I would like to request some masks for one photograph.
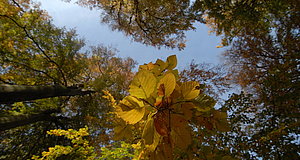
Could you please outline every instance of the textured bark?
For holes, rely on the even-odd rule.
[[[2,131],[25,125],[34,123],[40,121],[50,121],[55,120],[55,117],[52,117],[51,114],[54,113],[59,113],[60,111],[61,110],[51,109],[50,110],[46,110],[41,112],[42,113],[34,114],[26,114],[13,116],[5,117],[1,117],[0,120],[0,131]]]
[[[55,86],[36,86],[16,85],[0,84],[0,104],[5,104],[23,101],[27,101],[45,98],[56,97],[62,96],[66,96],[85,95],[90,93],[94,93],[94,91],[82,91],[81,89],[73,87]]]

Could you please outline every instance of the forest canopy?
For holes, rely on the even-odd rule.
[[[150,159],[209,159],[223,160],[248,159],[300,159],[300,125],[299,121],[300,113],[300,7],[298,2],[293,0],[272,0],[268,1],[258,0],[161,0],[157,1],[135,0],[78,0],[75,4],[102,12],[101,21],[113,30],[121,31],[133,40],[149,46],[185,49],[186,43],[185,31],[196,29],[195,24],[200,23],[207,25],[213,33],[222,37],[221,45],[227,48],[222,54],[224,64],[214,65],[192,61],[184,70],[178,70],[177,65],[180,61],[176,55],[139,65],[133,58],[122,58],[117,56],[117,49],[100,44],[95,46],[87,47],[85,40],[79,37],[76,30],[56,26],[46,11],[41,9],[39,4],[30,0],[0,0],[0,104],[1,152],[0,159]],[[224,94],[231,94],[224,98]]]

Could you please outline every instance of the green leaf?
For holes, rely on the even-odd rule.
[[[196,109],[201,112],[205,112],[209,111],[215,106],[216,102],[213,98],[205,94],[201,94],[196,100]]]
[[[167,97],[171,95],[175,88],[176,84],[176,79],[173,73],[166,73],[168,74],[164,75],[165,76],[161,79],[160,80],[158,84],[158,86],[157,84],[159,90],[162,89],[164,93],[164,97],[165,96]]]
[[[159,66],[160,70],[161,71],[165,70],[168,66],[169,65],[165,62],[159,59],[158,59],[155,64],[158,66]]]
[[[130,87],[129,91],[131,95],[137,97],[137,98],[141,98],[145,99],[149,98],[152,93],[154,92],[157,82],[156,78],[150,71],[144,70],[140,70],[134,78],[129,87]]]
[[[167,69],[171,70],[175,68],[177,65],[177,59],[176,55],[172,55],[168,57],[167,60],[168,65]]]
[[[182,83],[181,87],[181,91],[182,95],[185,100],[189,100],[194,99],[199,95],[200,91],[200,84],[198,82],[194,81],[189,81],[191,82],[186,82]]]

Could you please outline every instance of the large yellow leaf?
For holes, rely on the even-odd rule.
[[[141,120],[143,117],[145,113],[145,108],[143,102],[138,100],[137,98],[131,96],[127,96],[121,101],[119,105],[117,105],[116,110],[117,115],[121,118],[126,122],[130,124],[134,124]]]
[[[166,70],[166,68],[168,64],[163,61],[159,59],[158,59],[155,64],[158,66],[159,66],[159,67],[161,70],[162,72],[165,68]]]
[[[155,76],[150,71],[146,70],[142,70],[137,73],[137,74],[134,78],[129,87],[130,87],[129,91],[131,95],[137,97],[137,98],[141,98],[145,99],[149,98],[152,93],[153,93],[156,88],[157,81]]]
[[[176,84],[176,79],[173,73],[166,73],[168,74],[164,75],[162,79],[161,78],[157,86],[157,89],[162,90],[163,88],[163,92],[165,97],[169,97],[171,95],[175,88]]]
[[[145,107],[141,107],[139,108],[135,108],[128,111],[124,111],[118,112],[117,113],[119,116],[121,118],[129,124],[134,124],[140,121],[143,117],[145,113]]]
[[[167,69],[172,70],[170,69],[174,69],[177,65],[177,59],[176,55],[172,55],[168,57],[167,60],[168,65]]]
[[[153,143],[147,147],[147,151],[148,150],[151,152],[155,151],[159,143],[160,143],[161,137],[158,132],[157,133],[154,129],[153,142]]]
[[[152,118],[152,114],[151,113],[148,117],[148,121],[147,119],[145,126],[143,130],[142,137],[145,141],[145,144],[148,145],[152,144],[153,142],[155,129],[154,128],[154,123],[153,125],[154,119]]]
[[[181,88],[181,92],[184,99],[189,100],[196,98],[199,95],[200,91],[200,84],[198,82],[194,81],[188,81],[190,82],[186,82],[182,83]]]

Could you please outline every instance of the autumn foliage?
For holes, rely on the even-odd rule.
[[[116,102],[110,94],[106,91],[106,97],[110,100],[118,121],[115,128],[115,138],[119,139],[136,137],[140,137],[138,141],[136,149],[140,150],[139,158],[142,159],[148,158],[153,159],[171,159],[181,156],[179,151],[183,152],[187,152],[193,141],[192,133],[196,129],[192,126],[202,126],[209,130],[217,130],[224,131],[228,130],[228,126],[226,118],[227,116],[226,112],[217,111],[213,108],[215,101],[211,98],[200,91],[201,88],[199,83],[195,81],[184,82],[180,82],[178,76],[178,72],[175,68],[177,64],[177,59],[174,55],[167,58],[167,61],[158,60],[154,63],[150,63],[140,66],[138,71],[130,84],[129,95],[119,102]],[[208,113],[215,115],[211,118]],[[187,157],[193,156],[191,152]]]

